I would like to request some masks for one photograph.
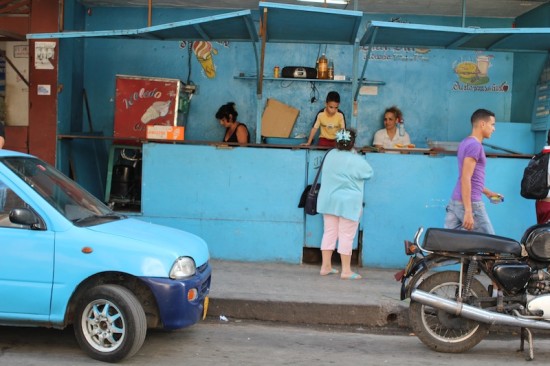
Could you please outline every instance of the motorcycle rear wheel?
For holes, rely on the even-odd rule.
[[[435,351],[447,353],[462,353],[472,348],[484,339],[489,331],[490,325],[460,317],[446,312],[411,300],[409,311],[409,319],[413,330],[417,337],[427,346]],[[459,284],[459,272],[453,271],[437,272],[419,284],[418,289],[456,302]],[[471,292],[474,297],[487,297],[488,293],[485,287],[476,279],[472,279]]]

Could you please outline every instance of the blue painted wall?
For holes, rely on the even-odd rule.
[[[197,234],[207,241],[212,257],[230,260],[261,261],[277,261],[300,263],[304,239],[303,210],[296,207],[306,179],[306,150],[246,148],[218,148],[210,146],[193,146],[162,144],[145,144],[144,149],[142,195],[143,219],[183,229]]]
[[[230,149],[207,146],[160,144],[144,144],[143,203],[141,219],[180,228],[201,236],[208,242],[212,257],[226,260],[301,262],[303,247],[319,247],[322,234],[322,216],[307,216],[297,206],[299,198],[307,182],[311,182],[322,154],[318,151],[244,147]],[[366,266],[394,268],[404,265],[408,259],[403,252],[403,240],[411,238],[418,227],[443,227],[445,208],[458,177],[456,155],[408,155],[371,153],[364,155],[375,171],[374,177],[366,183],[364,200],[366,204],[360,227],[363,231],[362,263]],[[497,205],[487,204],[487,208],[497,234],[519,240],[527,227],[535,223],[534,202],[519,197],[520,178],[528,160],[508,158],[488,158],[486,186],[506,196],[504,203]]]
[[[364,230],[363,241],[363,263],[368,266],[379,267],[402,267],[408,258],[404,255],[403,240],[412,240],[417,227],[443,227],[446,207],[458,176],[456,156],[436,156],[368,154],[367,159],[375,171],[375,176],[367,184],[365,197],[366,207],[362,225]],[[488,158],[486,186],[504,195],[506,201],[497,205],[491,204],[485,199],[487,210],[497,234],[519,240],[527,227],[536,223],[534,202],[522,198],[519,194],[520,180],[527,161],[523,159]]]

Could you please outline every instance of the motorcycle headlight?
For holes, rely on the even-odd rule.
[[[189,257],[179,257],[174,263],[170,271],[169,275],[171,279],[183,279],[191,276],[196,273],[196,267],[195,263],[193,259]]]

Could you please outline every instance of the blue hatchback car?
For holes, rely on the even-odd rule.
[[[211,275],[207,244],[200,238],[184,231],[145,222],[116,213],[53,167],[33,156],[0,149],[0,324],[14,326],[38,326],[62,328],[72,324],[78,343],[85,352],[95,359],[107,362],[116,362],[136,353],[143,344],[148,328],[177,329],[196,324],[206,312]]]

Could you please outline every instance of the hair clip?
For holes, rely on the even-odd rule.
[[[350,131],[343,129],[341,130],[339,130],[336,134],[336,140],[337,142],[344,141],[351,141],[351,136]]]

